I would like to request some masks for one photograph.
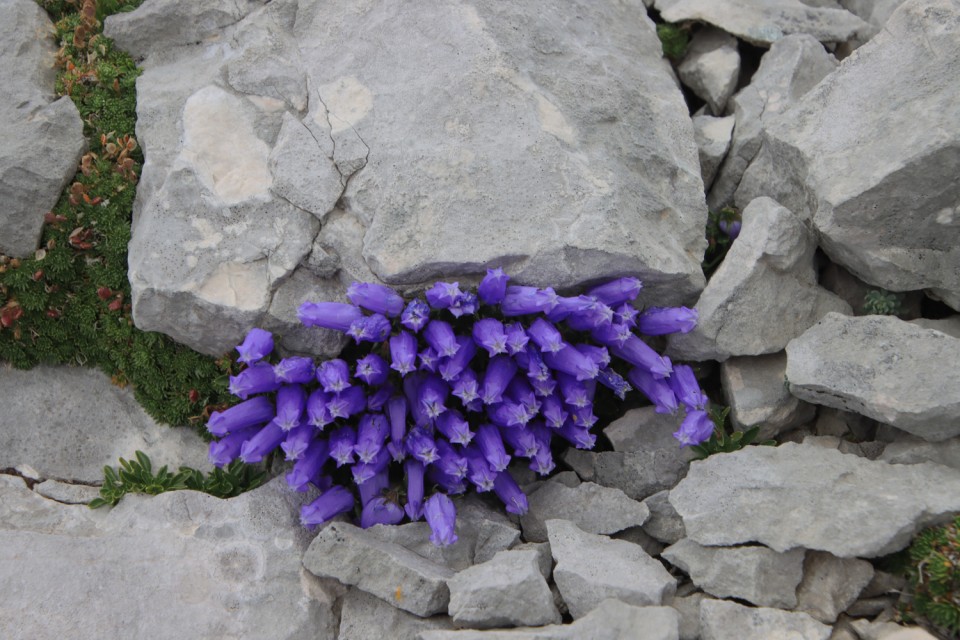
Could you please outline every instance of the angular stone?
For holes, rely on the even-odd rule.
[[[53,208],[66,184],[74,175],[86,144],[81,116],[69,95],[56,99],[54,93],[56,79],[54,29],[47,13],[34,2],[27,0],[2,0],[0,10],[4,17],[0,29],[0,46],[5,62],[0,69],[0,84],[4,89],[0,99],[0,176],[0,253],[15,257],[30,257],[38,247],[44,222],[44,214]]]
[[[892,464],[914,464],[929,462],[954,468],[960,471],[960,437],[934,443],[928,442],[919,438],[907,436],[886,445],[879,459]]]
[[[856,601],[863,590],[871,581],[874,575],[874,568],[869,562],[854,558],[838,558],[829,553],[809,551],[804,562],[803,579],[796,591],[797,604],[795,609],[809,614],[821,622],[831,624]]]
[[[478,628],[530,625],[535,626],[560,622],[560,615],[555,606],[550,589],[540,570],[537,551],[532,550],[501,551],[491,560],[459,572],[448,581],[450,592],[449,612],[456,626]]]
[[[270,154],[270,169],[274,179],[271,188],[274,194],[296,206],[309,212],[322,222],[328,213],[332,211],[343,191],[343,179],[332,158],[334,149],[329,127],[317,134],[289,112],[284,112],[282,125],[275,144]]]
[[[34,491],[46,498],[66,504],[87,504],[99,496],[99,487],[80,484],[76,484],[66,483],[55,480],[46,480],[34,486]]]
[[[792,394],[806,401],[855,412],[875,419],[930,441],[939,441],[960,435],[960,373],[954,365],[960,358],[960,340],[938,331],[924,329],[891,316],[866,316],[856,318],[828,313],[822,320],[788,345],[786,373]]]
[[[678,612],[679,618],[679,640],[700,640],[700,616],[699,612],[702,600],[710,597],[700,591],[687,596],[678,596],[673,599],[671,606]]]
[[[736,37],[721,30],[707,27],[701,30],[692,38],[685,56],[677,69],[681,81],[699,97],[705,101],[714,115],[722,115],[727,101],[733,93],[737,84],[740,68],[740,59]]]
[[[644,530],[652,537],[667,544],[673,544],[684,538],[686,534],[682,519],[669,501],[669,491],[663,490],[645,499],[644,504],[650,509],[650,517],[643,526]]]
[[[581,618],[608,597],[639,606],[659,605],[671,598],[676,591],[676,581],[666,570],[660,562],[650,557],[638,545],[584,532],[571,522],[560,520],[550,520],[546,522],[552,555],[555,561],[554,579],[573,618]]]
[[[695,139],[698,146],[702,177],[705,189],[709,190],[720,166],[729,150],[734,126],[736,119],[733,115],[721,118],[704,115],[693,117]]]
[[[688,574],[695,585],[712,595],[722,598],[731,597],[747,601],[758,606],[791,609],[797,605],[796,589],[803,576],[804,549],[794,549],[782,554],[761,546],[747,546],[731,548],[705,547],[687,538],[663,550],[662,557]]]
[[[868,283],[893,291],[925,289],[960,310],[960,209],[960,186],[954,179],[960,158],[957,151],[960,140],[960,86],[951,82],[929,82],[930,78],[952,77],[960,62],[960,7],[951,0],[913,0],[902,5],[886,23],[883,30],[847,60],[840,69],[794,105],[767,123],[763,145],[764,163],[757,159],[757,185],[767,184],[762,192],[776,199],[805,219],[812,220],[826,255]],[[888,106],[875,109],[861,109],[868,104]],[[931,49],[944,55],[929,56]],[[767,180],[772,173],[779,177],[774,181]]]
[[[823,42],[843,42],[859,34],[872,34],[872,28],[861,19],[845,10],[837,8],[816,8],[797,0],[656,0],[654,5],[666,22],[678,22],[694,20],[709,23],[754,44],[769,45],[791,34],[808,34]]]
[[[877,27],[882,27],[897,8],[904,3],[905,0],[841,0],[841,3],[844,8]]]
[[[389,630],[390,640],[416,640],[421,632],[432,630],[453,630],[453,622],[448,616],[439,615],[424,619],[394,607],[380,599],[356,588],[351,588],[343,598],[341,612],[338,638],[354,640],[383,640],[385,630]]]
[[[814,406],[800,400],[790,393],[787,383],[786,370],[787,361],[785,351],[774,354],[750,357],[736,357],[725,361],[721,367],[721,379],[726,402],[731,408],[730,419],[739,430],[761,427],[756,440],[770,439],[783,432],[813,420],[816,410]]]
[[[23,371],[0,366],[0,397],[5,399],[4,410],[0,419],[0,469],[28,465],[34,469],[39,478],[63,480],[91,485],[102,483],[104,465],[118,466],[118,458],[132,459],[139,449],[147,453],[155,471],[165,464],[174,472],[182,465],[207,470],[212,468],[206,457],[207,448],[194,430],[187,428],[173,428],[157,423],[144,412],[129,389],[121,389],[111,384],[109,378],[97,370],[68,367],[41,366]]]
[[[940,331],[960,340],[960,315],[954,315],[947,318],[939,319],[918,318],[910,321],[911,323],[924,328]]]
[[[299,559],[310,537],[298,521],[301,495],[288,491],[281,478],[233,499],[223,500],[194,491],[178,491],[155,496],[128,495],[112,510],[60,504],[0,478],[0,582],[6,586],[0,606],[0,629],[13,632],[13,637],[36,638],[110,637],[122,628],[129,637],[161,638],[224,637],[298,640],[304,638],[335,639],[337,621],[332,608],[337,591],[302,571]],[[110,594],[109,598],[90,598],[92,584]]]
[[[708,200],[709,210],[716,211],[734,202],[734,196],[746,169],[760,150],[762,132],[768,120],[794,103],[822,79],[836,68],[838,62],[816,39],[808,35],[792,35],[775,42],[761,59],[759,68],[752,77],[750,84],[735,95],[729,103],[736,118],[730,149],[712,185]],[[742,209],[755,197],[768,194],[760,188],[748,199],[745,194],[736,202]]]
[[[612,534],[630,527],[642,525],[649,516],[649,510],[641,503],[634,500],[618,489],[605,487],[591,482],[585,482],[572,489],[560,483],[549,481],[528,496],[529,512],[520,518],[525,540],[532,542],[547,542],[546,521],[552,519],[568,520],[585,532],[597,534]]]
[[[703,545],[733,545],[756,541],[781,552],[797,547],[827,551],[841,558],[881,556],[904,548],[916,532],[932,523],[941,522],[960,509],[960,471],[934,464],[894,465],[807,445],[789,443],[774,447],[749,447],[734,453],[714,456],[692,464],[688,476],[669,492],[670,502],[682,517],[688,537]]]
[[[428,560],[397,544],[381,541],[365,530],[345,522],[332,522],[323,529],[312,542],[303,557],[303,567],[318,577],[331,577],[376,596],[396,607],[422,617],[426,617],[446,611],[450,596],[447,582],[455,573],[444,566]]]
[[[751,608],[732,602],[720,600],[704,600],[701,604],[700,616],[701,640],[770,640],[774,638],[794,638],[806,640],[828,640],[831,636],[831,628],[817,621],[805,613],[788,612],[777,609],[763,607]]]
[[[839,298],[817,285],[813,259],[816,246],[814,238],[798,218],[770,198],[757,198],[744,210],[742,230],[696,304],[700,319],[695,329],[689,333],[670,335],[667,352],[674,358],[699,361],[713,359],[722,361],[734,355],[757,355],[781,351],[789,341],[802,333],[830,311],[850,313],[850,307]]]

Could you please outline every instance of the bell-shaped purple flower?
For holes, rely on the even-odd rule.
[[[338,393],[351,386],[349,370],[348,364],[343,359],[333,359],[323,362],[316,370],[316,377],[326,393]]]
[[[302,324],[309,326],[316,326],[346,333],[354,321],[362,317],[363,313],[359,307],[347,303],[327,302],[305,302],[298,309],[297,315]]]
[[[387,379],[389,372],[389,367],[385,360],[379,356],[371,353],[356,361],[355,376],[361,380],[369,386],[376,387],[382,385]]]
[[[243,443],[253,437],[259,430],[260,426],[251,426],[240,430],[234,431],[219,440],[210,443],[208,453],[208,458],[211,463],[218,467],[222,467],[230,463],[238,457]]]
[[[497,355],[489,360],[480,391],[480,397],[484,404],[490,405],[502,402],[502,395],[516,373],[517,367],[512,358],[505,355]]]
[[[609,368],[602,369],[598,375],[597,380],[602,384],[613,391],[620,400],[624,400],[627,392],[631,390],[630,384],[620,375],[608,367]]]
[[[485,318],[474,323],[472,333],[473,341],[478,345],[486,349],[491,357],[503,353],[507,353],[507,337],[505,332],[503,323],[494,318]]]
[[[475,486],[478,493],[482,493],[492,490],[497,473],[491,467],[482,453],[476,445],[472,445],[461,450],[463,455],[467,460],[468,466],[468,480]]]
[[[634,336],[629,325],[613,323],[609,325],[605,325],[595,328],[591,331],[591,335],[597,342],[610,348],[615,346],[622,347]]]
[[[354,338],[356,344],[363,342],[370,342],[377,343],[382,342],[388,339],[392,328],[389,320],[384,316],[380,314],[374,314],[359,318],[352,323],[346,333],[350,337]]]
[[[329,458],[327,441],[316,439],[311,442],[302,456],[297,460],[292,469],[286,476],[287,485],[296,491],[303,492],[308,489],[308,484],[316,481],[324,464]]]
[[[278,447],[287,434],[277,423],[272,421],[262,428],[248,440],[242,444],[239,457],[244,463],[249,464],[259,462],[268,454]]]
[[[450,324],[441,320],[431,320],[424,330],[424,338],[429,345],[442,357],[450,357],[455,355],[460,348],[452,328]]]
[[[630,302],[626,302],[614,309],[614,322],[631,327],[637,326],[636,325],[639,312]]]
[[[491,422],[500,427],[511,428],[515,428],[525,425],[530,419],[523,405],[505,399],[504,401],[487,407],[487,415]]]
[[[418,354],[420,361],[420,370],[431,372],[431,373],[436,371],[439,364],[440,358],[439,354],[431,347],[427,347]]]
[[[666,379],[658,379],[641,367],[634,367],[628,373],[628,378],[632,385],[642,392],[654,404],[656,413],[665,414],[675,414],[679,407],[675,393]]]
[[[354,446],[356,443],[356,433],[352,427],[348,426],[344,426],[335,430],[330,434],[328,442],[329,448],[329,455],[335,461],[338,468],[346,464],[352,464],[354,461]]]
[[[375,283],[362,283],[354,282],[348,288],[346,293],[347,297],[352,303],[370,311],[392,317],[399,315],[404,308],[404,302],[401,296],[387,286]]]
[[[429,375],[420,383],[418,391],[418,402],[421,410],[427,415],[429,419],[434,420],[447,410],[445,402],[449,393],[449,388],[445,382],[438,376],[434,375]]]
[[[460,399],[464,406],[468,405],[480,399],[480,386],[475,373],[472,369],[464,369],[452,386],[451,394]]]
[[[515,456],[527,458],[531,458],[536,455],[539,450],[540,446],[533,432],[524,426],[510,429],[502,429],[501,434],[506,443],[513,449]]]
[[[592,410],[593,406],[589,405],[590,406],[575,409],[571,412],[569,420],[573,425],[589,429],[596,423],[598,419],[596,415],[594,415]]]
[[[384,491],[390,487],[389,472],[386,466],[383,469],[362,483],[357,485],[357,492],[359,495],[361,505],[366,506],[371,500],[384,495]]]
[[[500,267],[493,269],[488,269],[485,276],[478,287],[478,295],[481,301],[489,305],[494,305],[498,304],[504,299],[509,278]]]
[[[212,413],[207,424],[207,429],[211,434],[219,437],[254,426],[260,426],[273,419],[275,412],[273,403],[266,396],[259,396],[247,400],[225,410]]]
[[[362,509],[360,520],[360,527],[367,528],[379,524],[395,525],[400,523],[404,516],[403,510],[396,504],[382,497],[377,497],[368,502]]]
[[[277,409],[275,421],[284,431],[289,431],[294,428],[300,426],[306,402],[306,394],[301,385],[282,385],[277,393]]]
[[[534,390],[529,382],[523,376],[515,376],[507,388],[506,395],[511,400],[524,406],[531,418],[538,413],[541,405]]]
[[[547,427],[551,429],[560,429],[567,421],[569,415],[564,409],[564,405],[560,397],[556,394],[544,398],[542,405],[542,414],[545,420]]]
[[[439,454],[433,437],[425,430],[420,428],[415,428],[407,434],[405,441],[406,450],[412,457],[426,465],[436,462]]]
[[[651,308],[644,311],[638,318],[638,327],[640,332],[647,335],[665,335],[675,333],[687,333],[694,329],[698,320],[698,312],[694,309],[683,307],[663,307],[661,308]]]
[[[380,450],[374,458],[368,463],[358,463],[353,465],[351,471],[354,482],[357,486],[361,486],[385,470],[391,458],[389,453],[385,448]]]
[[[678,431],[673,434],[674,438],[678,440],[681,446],[686,446],[699,444],[709,439],[713,433],[715,427],[714,423],[705,411],[689,411],[683,421]]]
[[[708,403],[708,399],[701,389],[692,368],[687,365],[674,365],[673,372],[668,381],[678,400],[684,404],[688,411],[704,411]]]
[[[465,315],[471,315],[475,313],[478,307],[477,296],[470,292],[462,292],[447,309],[455,318],[459,318]]]
[[[315,371],[315,365],[313,359],[306,357],[294,356],[285,358],[273,367],[273,372],[276,379],[280,382],[286,384],[305,384],[310,382],[314,379]]]
[[[316,389],[308,396],[306,404],[307,419],[309,424],[321,430],[327,425],[333,422],[335,418],[331,416],[327,405],[332,395],[324,393],[321,389]]]
[[[354,446],[354,451],[362,463],[372,463],[383,447],[389,430],[386,417],[381,414],[375,414],[365,413],[359,420],[357,430],[357,440]]]
[[[355,503],[355,498],[349,490],[339,485],[335,485],[326,491],[317,499],[301,508],[301,522],[304,526],[313,527],[324,523],[341,514],[353,510]]]
[[[418,298],[409,302],[401,315],[401,324],[408,329],[417,334],[429,321],[430,308],[427,304]]]
[[[623,277],[593,288],[588,291],[588,295],[595,297],[600,301],[610,306],[615,306],[636,299],[642,288],[642,284],[639,279],[632,277]]]
[[[457,282],[450,283],[444,282],[437,282],[424,293],[430,306],[434,309],[445,309],[452,305],[455,301],[462,293]]]
[[[413,420],[414,425],[418,427],[425,427],[430,424],[431,419],[420,403],[420,386],[429,374],[423,371],[419,371],[406,377],[403,382],[404,394],[408,403],[408,409]]]
[[[366,407],[366,397],[362,389],[356,386],[351,386],[342,392],[333,395],[328,399],[327,408],[331,417],[336,418],[345,418],[363,411]]]
[[[394,389],[392,385],[388,383],[382,386],[367,398],[367,410],[375,413],[382,412],[387,402],[394,394]]]
[[[477,352],[477,347],[472,338],[465,336],[458,336],[457,340],[459,348],[455,356],[441,360],[437,368],[444,381],[451,382],[457,380],[461,373],[469,364]]]
[[[404,469],[406,474],[407,492],[407,502],[404,509],[411,521],[417,521],[423,516],[424,485],[425,467],[420,461],[409,459],[404,462]]]
[[[396,395],[387,402],[387,414],[390,426],[390,441],[388,448],[394,460],[398,462],[403,460],[407,454],[403,442],[406,435],[407,409],[407,400],[402,396]]]
[[[447,546],[456,543],[458,538],[455,532],[456,510],[452,501],[446,494],[436,493],[426,501],[424,508],[424,514],[432,532],[430,539],[433,544],[439,546]]]
[[[542,289],[526,286],[508,286],[501,304],[501,311],[506,317],[532,314],[550,311],[556,305],[559,298],[552,288]]]
[[[482,424],[477,430],[475,441],[484,457],[490,465],[492,469],[498,472],[504,471],[509,463],[511,458],[506,452],[500,431],[497,427],[491,424]]]
[[[553,324],[543,318],[537,318],[530,326],[527,330],[527,334],[540,349],[543,353],[554,353],[558,352],[564,348],[565,344],[560,333]]]
[[[598,327],[610,325],[613,321],[614,317],[613,309],[609,306],[597,300],[591,300],[591,304],[583,309],[577,309],[571,312],[566,319],[566,323],[569,328],[580,331],[587,331],[592,330]]]
[[[562,373],[558,373],[556,377],[558,382],[559,388],[565,404],[575,408],[582,408],[591,405],[593,400],[593,394],[590,387],[586,384],[567,374]]]
[[[529,468],[540,476],[545,476],[551,473],[556,467],[556,465],[549,447],[541,447],[531,460]]]
[[[742,227],[742,222],[738,220],[734,220],[730,221],[726,220],[720,220],[718,223],[718,228],[732,240],[736,239],[738,237]]]
[[[609,366],[611,362],[611,358],[608,350],[604,347],[581,343],[572,346],[583,354],[590,358],[601,369]]]
[[[405,376],[410,373],[416,370],[417,343],[415,337],[411,334],[402,330],[398,335],[391,337],[389,341],[392,364],[391,368],[399,372],[401,376]]]
[[[468,445],[473,439],[474,435],[469,427],[469,423],[465,420],[460,412],[451,409],[439,416],[436,422],[437,429],[449,442],[463,446]]]
[[[555,353],[548,352],[543,354],[543,360],[552,370],[574,376],[578,381],[593,380],[599,373],[599,368],[595,362],[570,345],[565,344],[564,348]]]
[[[528,501],[526,496],[519,487],[516,482],[510,474],[506,472],[501,472],[496,477],[494,484],[494,492],[504,504],[507,512],[520,516],[525,515],[529,509]]]
[[[637,367],[647,371],[657,378],[667,378],[673,370],[671,364],[639,338],[632,335],[622,346],[608,345],[612,354]]]
[[[570,443],[574,445],[577,449],[590,450],[594,448],[596,443],[596,436],[592,434],[588,428],[583,426],[579,426],[573,423],[572,420],[568,420],[556,433]]]
[[[596,299],[591,297],[581,295],[577,297],[559,297],[556,304],[546,317],[552,322],[559,322],[565,320],[571,313],[586,311],[596,303]]]
[[[280,385],[273,372],[273,367],[266,363],[260,362],[229,378],[229,390],[231,394],[245,400],[250,396],[255,394],[276,391]]]
[[[506,342],[507,352],[511,355],[524,351],[529,341],[529,337],[526,332],[522,324],[515,322],[506,326],[505,332],[506,334]]]
[[[285,460],[290,461],[294,461],[300,459],[306,451],[315,434],[315,429],[310,425],[304,424],[291,430],[280,445],[285,454]]]
[[[439,458],[436,464],[443,472],[458,479],[464,478],[468,471],[467,459],[458,453],[452,446],[442,439],[438,439],[436,442]]]
[[[533,378],[529,381],[535,393],[539,397],[546,397],[551,395],[556,388],[556,381],[551,377],[545,378],[547,379]]]
[[[446,473],[438,466],[435,464],[426,468],[426,477],[429,484],[435,485],[441,489],[446,495],[455,495],[464,493],[467,488],[466,482],[461,478]]]
[[[257,328],[252,328],[242,343],[235,348],[239,354],[238,361],[251,365],[259,361],[271,353],[274,347],[273,337],[270,332]]]

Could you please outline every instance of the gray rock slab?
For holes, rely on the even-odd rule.
[[[675,594],[676,581],[659,562],[648,555],[638,545],[584,532],[571,522],[562,520],[548,520],[547,526],[552,555],[555,561],[554,578],[573,619],[581,618],[607,598],[615,598],[627,603],[641,606],[662,604]]]
[[[36,470],[39,478],[63,480],[93,485],[102,483],[104,465],[117,466],[119,457],[133,459],[136,450],[143,450],[150,458],[155,470],[164,464],[174,471],[182,465],[206,470],[212,468],[207,459],[207,446],[191,428],[173,428],[157,423],[144,412],[129,389],[121,389],[111,384],[107,376],[94,369],[40,366],[24,371],[0,365],[0,397],[5,399],[4,410],[0,416],[0,469],[27,465]]]
[[[698,325],[690,333],[670,335],[667,352],[674,358],[700,361],[712,359],[723,361],[734,355],[760,355],[779,351],[830,311],[850,313],[850,306],[838,297],[817,285],[813,262],[816,240],[799,218],[770,198],[755,199],[743,212],[743,226],[739,236],[710,280],[695,307],[699,314]]]
[[[740,68],[740,57],[736,38],[722,30],[708,27],[697,32],[690,42],[687,52],[677,69],[681,81],[697,95],[705,101],[714,115],[722,115],[727,101],[736,89]]]
[[[630,527],[642,525],[649,516],[649,511],[643,504],[632,499],[619,489],[606,487],[590,482],[584,482],[573,488],[567,487],[561,483],[549,481],[528,496],[529,510],[520,520],[525,540],[532,542],[547,542],[546,520],[555,519],[569,520],[585,532],[606,535],[615,533]]]
[[[805,559],[803,570],[803,579],[796,591],[796,609],[809,614],[821,622],[831,624],[857,600],[864,589],[874,577],[874,568],[869,562],[855,558],[838,558],[826,552],[809,551]]]
[[[46,498],[66,504],[87,504],[99,496],[99,487],[80,484],[74,484],[62,482],[55,480],[46,480],[37,484],[33,487],[34,491]]]
[[[687,596],[678,596],[673,599],[671,606],[678,612],[679,618],[679,640],[700,640],[700,607],[702,600],[710,597],[700,591]]]
[[[705,189],[709,189],[730,147],[734,124],[736,120],[734,116],[729,116],[721,118],[704,115],[693,117],[695,139],[698,146],[701,169]]]
[[[0,101],[0,137],[5,142],[0,150],[0,197],[4,204],[0,213],[0,253],[15,257],[30,257],[39,245],[45,213],[53,208],[66,184],[75,174],[86,143],[83,133],[83,121],[71,98],[67,96],[56,99],[54,92],[56,78],[54,28],[46,12],[31,0],[2,0],[0,7],[4,19],[0,25],[0,53],[5,61],[0,73],[0,83],[4,88]]]
[[[932,522],[943,521],[960,508],[960,471],[934,464],[892,465],[809,445],[789,443],[774,447],[750,447],[734,453],[714,456],[692,464],[688,476],[669,492],[669,500],[683,519],[687,536],[701,544],[711,546],[759,542],[781,553],[796,547],[827,551],[839,557],[877,557],[904,548],[915,533]]]
[[[960,435],[960,373],[953,364],[960,358],[960,340],[938,331],[925,329],[891,316],[867,316],[855,318],[831,313],[787,346],[787,374],[792,394],[806,401],[855,412],[888,424],[929,441],[939,441]]]
[[[940,331],[960,340],[960,315],[954,315],[947,318],[938,319],[918,318],[910,322],[926,329],[931,329]]]
[[[700,617],[701,640],[770,640],[774,638],[813,640],[828,640],[831,636],[831,628],[804,613],[782,611],[778,609],[762,607],[752,608],[732,602],[720,600],[704,600],[701,604]]]
[[[752,77],[749,85],[740,90],[729,102],[727,110],[733,112],[736,122],[729,151],[717,174],[708,197],[708,205],[714,212],[734,202],[734,197],[745,171],[761,148],[761,135],[767,121],[794,103],[834,69],[839,63],[813,36],[803,34],[788,36],[775,42],[762,57],[759,68]],[[769,194],[762,189],[767,186],[761,183],[751,197],[741,196],[737,203],[742,209],[755,197]],[[766,180],[776,177],[767,175]]]
[[[376,596],[396,607],[422,617],[446,612],[450,595],[447,582],[455,573],[446,567],[426,559],[398,544],[381,541],[363,529],[344,522],[333,522],[324,528],[312,542],[303,557],[303,566],[314,575],[321,577],[331,577]]]
[[[960,63],[959,7],[951,0],[912,0],[903,4],[886,23],[882,31],[846,60],[836,72],[792,106],[768,121],[763,139],[764,163],[757,159],[756,185],[767,185],[761,190],[814,224],[826,254],[866,282],[893,291],[927,289],[955,308],[960,308],[960,213],[957,209],[960,187],[955,181],[960,135],[960,87],[954,82],[930,82],[929,78],[950,77]],[[886,105],[886,108],[864,110],[857,105]],[[941,51],[943,55],[929,56],[930,50]]]
[[[380,599],[356,588],[351,588],[342,599],[338,638],[352,640],[383,640],[387,629],[391,640],[415,640],[422,632],[430,630],[453,630],[453,621],[447,615],[438,615],[427,618],[423,618],[394,607]]]
[[[666,544],[673,544],[684,538],[686,534],[682,519],[669,500],[669,490],[663,490],[652,495],[643,501],[650,511],[650,517],[643,526],[644,530],[652,537]]]
[[[887,444],[879,458],[884,461],[894,464],[914,464],[928,462],[946,466],[960,470],[960,438],[952,438],[948,440],[932,443],[916,437],[908,436]]]
[[[484,628],[520,626],[535,626],[560,623],[561,617],[554,604],[552,593],[540,569],[538,553],[532,550],[499,551],[491,560],[460,571],[449,580],[450,598],[448,612],[458,627]]]
[[[337,621],[332,609],[337,590],[302,571],[299,559],[310,538],[299,522],[300,495],[289,491],[280,479],[228,501],[192,491],[171,492],[156,497],[128,495],[115,508],[92,511],[85,506],[60,504],[9,482],[0,482],[0,580],[5,586],[0,608],[0,627],[7,638],[72,638],[111,637],[119,634],[168,640],[191,637],[237,637],[267,639],[335,639]],[[91,597],[91,584],[110,597]]]
[[[873,32],[871,26],[852,13],[842,9],[812,7],[799,0],[656,0],[654,7],[660,11],[662,19],[668,22],[679,22],[692,20],[706,22],[754,44],[769,45],[790,34],[808,34],[823,42],[843,42],[861,33],[866,34]]]
[[[721,547],[706,547],[686,538],[665,549],[661,556],[673,565],[686,572],[696,586],[713,595],[722,598],[738,598],[759,606],[787,609],[793,609],[797,604],[797,587],[802,580],[805,549],[793,549],[782,554],[763,546]]]
[[[817,412],[815,406],[800,400],[790,393],[787,383],[786,370],[787,361],[785,351],[774,354],[759,356],[730,358],[721,364],[721,379],[725,400],[731,409],[730,419],[740,431],[759,426],[758,440],[770,439],[783,432],[811,421]]]
[[[841,0],[842,7],[855,14],[864,20],[878,27],[882,27],[897,8],[904,3],[905,0]]]

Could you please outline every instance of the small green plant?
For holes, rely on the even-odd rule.
[[[705,234],[708,244],[701,267],[706,277],[710,277],[724,259],[732,244],[739,234],[742,225],[740,212],[736,209],[731,207],[726,207],[717,212],[709,212]]]
[[[689,44],[690,37],[689,30],[685,25],[681,25],[669,23],[661,23],[656,26],[657,34],[661,42],[664,55],[671,60],[680,60],[684,55]]]
[[[864,296],[863,311],[868,314],[875,315],[898,315],[901,311],[901,298],[898,294],[880,289],[882,290],[871,290]]]
[[[908,593],[901,610],[901,615],[905,621],[914,622],[926,621],[946,638],[960,638],[960,515],[951,522],[944,525],[926,529],[916,536],[909,550],[911,565],[908,571]]]
[[[261,468],[236,461],[223,468],[216,468],[207,475],[198,470],[182,466],[176,474],[170,472],[165,465],[154,473],[148,456],[138,449],[135,453],[135,460],[119,459],[119,470],[104,466],[104,483],[100,490],[100,496],[89,503],[90,508],[97,508],[108,505],[115,506],[126,493],[139,493],[153,495],[179,490],[195,490],[223,498],[233,497],[261,485],[267,476]]]
[[[717,453],[730,453],[741,449],[753,443],[759,433],[759,427],[754,427],[745,431],[736,431],[728,424],[729,420],[730,407],[720,407],[712,406],[708,412],[715,426],[714,432],[708,440],[698,445],[690,446],[695,453],[695,460],[701,460]],[[772,440],[765,440],[756,444],[767,446],[775,446],[776,442]]]

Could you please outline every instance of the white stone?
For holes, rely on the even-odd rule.
[[[735,37],[718,29],[706,28],[699,31],[691,40],[684,59],[678,66],[677,70],[682,82],[707,103],[712,113],[718,116],[723,114],[726,103],[736,88],[740,69],[740,58]]]
[[[721,364],[721,379],[725,400],[731,409],[730,416],[732,422],[739,430],[747,430],[754,427],[760,427],[757,437],[758,441],[770,439],[783,432],[811,421],[815,417],[816,409],[813,405],[802,401],[790,393],[785,373],[787,361],[785,351],[770,355],[730,358]]]
[[[874,568],[869,562],[855,558],[840,559],[826,552],[808,551],[803,570],[803,579],[796,591],[797,604],[795,609],[809,614],[821,622],[831,624],[857,600],[863,590],[871,581],[874,575]]]
[[[545,542],[547,538],[546,521],[552,519],[568,520],[585,532],[609,535],[630,527],[642,525],[649,516],[649,510],[641,503],[631,499],[621,489],[607,488],[591,482],[584,482],[572,488],[558,482],[547,481],[538,489],[528,495],[529,511],[520,518],[525,540],[532,542]]]
[[[705,600],[701,603],[700,618],[701,640],[770,640],[774,639],[793,640],[828,640],[831,636],[831,628],[817,621],[805,613],[788,612],[777,609],[763,607],[753,608],[722,600]]]
[[[709,189],[730,147],[734,125],[736,120],[735,116],[729,116],[721,118],[703,115],[693,117],[695,138],[698,146],[702,177],[705,189]]]

